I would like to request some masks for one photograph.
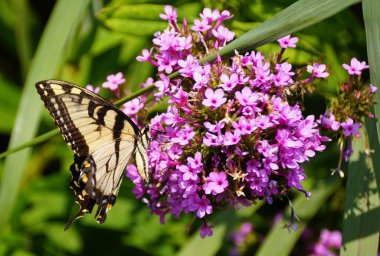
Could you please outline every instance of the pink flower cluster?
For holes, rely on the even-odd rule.
[[[152,171],[150,182],[144,185],[135,168],[129,166],[127,176],[131,178],[136,186],[133,192],[148,203],[153,213],[160,215],[163,222],[165,214],[171,214],[178,217],[182,214],[192,214],[199,218],[204,219],[215,211],[230,206],[248,206],[256,200],[265,200],[271,204],[274,196],[284,195],[292,188],[302,191],[307,197],[311,194],[303,190],[301,183],[306,178],[302,164],[310,160],[316,153],[326,148],[321,144],[329,139],[320,135],[315,117],[311,115],[304,117],[298,104],[292,105],[288,103],[290,85],[306,83],[295,75],[291,64],[285,61],[272,62],[259,52],[252,52],[242,55],[238,54],[223,62],[219,57],[212,63],[201,63],[199,59],[217,50],[233,39],[234,34],[221,24],[232,15],[227,11],[220,12],[206,8],[190,28],[185,19],[181,27],[176,23],[177,11],[168,5],[160,17],[169,21],[169,28],[162,33],[157,32],[153,40],[154,46],[151,50],[144,50],[143,55],[138,57],[138,61],[147,61],[156,66],[160,72],[160,79],[154,83],[158,90],[155,95],[157,100],[169,96],[167,113],[159,114],[151,120],[150,127],[152,141],[149,147],[149,165]],[[314,72],[307,83],[314,79],[326,77],[325,65],[314,64]],[[288,37],[282,44],[292,47],[298,41]],[[211,227],[205,224],[203,229],[203,236],[211,233]],[[176,71],[180,72],[178,78],[169,78],[167,74]]]
[[[348,161],[353,152],[352,145],[352,139],[356,137],[361,137],[360,132],[362,125],[361,121],[363,114],[371,118],[370,107],[373,103],[373,99],[374,95],[378,88],[370,84],[370,85],[363,84],[360,80],[363,70],[370,68],[365,61],[360,61],[355,58],[352,58],[350,64],[343,64],[342,66],[350,76],[349,81],[343,83],[338,99],[334,99],[335,103],[331,104],[325,114],[320,116],[318,122],[323,127],[331,131],[340,138],[340,147],[343,149],[341,153],[341,159]],[[341,173],[339,162],[337,170]]]

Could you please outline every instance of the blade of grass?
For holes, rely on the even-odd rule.
[[[289,233],[285,225],[290,223],[290,207],[285,211],[287,214],[282,221],[275,225],[270,232],[259,249],[257,254],[258,256],[265,255],[290,255],[291,251],[309,222],[323,205],[340,184],[341,180],[335,176],[328,181],[324,182],[321,181],[320,184],[311,190],[312,194],[311,198],[309,200],[305,198],[305,196],[300,194],[294,201],[293,204],[294,209],[297,216],[302,221],[298,231],[296,232]]]
[[[29,141],[21,145],[6,151],[0,154],[0,159],[4,158],[13,153],[17,152],[21,150],[32,146],[38,144],[51,138],[61,133],[59,131],[58,129],[55,129],[36,137]]]
[[[356,3],[360,3],[360,0],[321,0],[317,1],[313,0],[300,0],[290,6],[266,21],[254,29],[244,34],[229,44],[219,51],[219,55],[225,57],[232,56],[236,50],[242,53],[253,50],[258,47],[273,41],[277,39],[317,23],[343,10]],[[216,54],[212,54],[201,61],[204,62],[208,62],[213,60],[216,58]]]
[[[9,144],[9,148],[13,148],[33,138],[36,132],[42,105],[35,91],[34,85],[36,81],[52,77],[56,74],[63,59],[64,47],[71,31],[79,24],[80,18],[90,0],[74,1],[76,0],[62,0],[57,2],[52,14],[46,27],[33,60],[28,74],[26,78],[25,84],[16,119]],[[27,159],[30,154],[30,150],[24,150],[9,156],[5,161],[0,189],[0,204],[3,208],[0,212],[0,238],[8,228],[8,221],[16,201],[20,187],[20,182],[25,169]]]
[[[20,61],[21,71],[24,79],[28,70],[32,57],[32,49],[31,32],[32,18],[30,13],[29,2],[25,0],[16,0],[12,1],[12,5],[14,12],[18,14],[18,18],[15,21],[14,29],[15,37],[15,41],[17,46],[18,56]]]
[[[357,141],[347,182],[347,193],[345,207],[345,216],[343,226],[343,244],[340,255],[376,255],[378,248],[378,242],[380,226],[379,220],[380,216],[379,186],[380,182],[380,147],[379,143],[380,125],[373,119],[367,119],[365,126],[369,136]],[[371,83],[378,86],[380,85],[380,52],[379,48],[380,42],[380,21],[378,18],[378,11],[380,8],[380,2],[377,0],[363,0],[363,9],[364,23],[366,32],[367,52],[370,68]],[[379,116],[380,112],[380,105],[376,104],[374,107],[375,116]],[[374,152],[370,157],[365,154],[368,145]],[[379,102],[380,96],[380,90],[375,95],[376,102]]]
[[[194,233],[190,239],[180,251],[178,254],[180,256],[189,256],[196,255],[209,256],[216,255],[218,251],[221,247],[227,231],[240,222],[243,217],[246,218],[253,215],[259,208],[263,206],[262,202],[257,203],[248,208],[241,209],[238,211],[231,209],[221,212],[215,216],[211,219],[210,223],[215,224],[213,230],[213,235],[210,237],[201,238],[199,232]]]
[[[345,211],[343,225],[343,242],[340,255],[377,255],[380,223],[379,221],[380,207],[379,193],[376,179],[370,156],[364,152],[368,144],[367,138],[363,137],[359,139],[355,139],[353,143],[354,153],[351,159],[348,175],[345,205]]]
[[[371,82],[374,86],[380,87],[380,49],[380,20],[378,14],[379,9],[380,11],[380,1],[376,0],[363,0],[363,9],[364,23],[366,32],[367,50],[368,59],[370,68],[370,72]],[[375,99],[377,103],[374,108],[375,112],[375,116],[380,117],[380,90],[378,90],[375,95]],[[380,122],[377,122],[377,134],[380,134]]]

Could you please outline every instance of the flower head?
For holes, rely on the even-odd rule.
[[[113,91],[117,91],[119,85],[124,83],[126,81],[121,72],[116,73],[118,74],[112,74],[108,76],[107,77],[107,81],[102,84],[103,89],[104,88],[108,88]]]
[[[359,129],[361,128],[361,124],[359,123],[354,123],[354,121],[350,118],[348,118],[345,122],[341,123],[341,126],[344,131],[343,134],[348,137],[349,136],[360,136]]]
[[[175,21],[176,20],[178,16],[177,14],[177,10],[175,9],[170,5],[166,5],[164,8],[165,14],[160,14],[160,18],[164,20],[173,21]]]
[[[223,90],[219,89],[215,90],[215,91],[210,88],[207,88],[205,92],[205,97],[203,101],[202,102],[203,105],[208,107],[217,108],[224,104],[225,103],[227,99],[225,97],[224,99],[224,94]]]
[[[363,70],[366,69],[370,68],[369,67],[366,63],[365,61],[360,62],[360,61],[355,58],[352,58],[351,61],[350,65],[346,64],[343,64],[343,68],[347,70],[348,74],[353,75],[361,75]]]
[[[296,37],[292,37],[291,39],[290,35],[288,35],[286,36],[281,38],[277,40],[281,47],[282,48],[286,49],[287,48],[294,48],[296,47],[296,43],[300,40]]]
[[[311,66],[308,66],[308,72],[312,73],[312,76],[318,78],[325,78],[329,76],[329,73],[324,70],[326,70],[326,66],[325,64],[321,64],[315,63]]]

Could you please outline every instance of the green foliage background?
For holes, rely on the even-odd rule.
[[[131,181],[124,179],[116,206],[110,212],[106,223],[99,226],[91,216],[80,219],[70,230],[63,232],[64,224],[78,210],[69,186],[70,174],[68,170],[73,155],[60,136],[56,136],[42,143],[0,162],[0,255],[116,255],[120,254],[141,255],[193,255],[199,252],[203,255],[228,254],[232,244],[228,237],[229,232],[236,231],[243,221],[253,222],[254,231],[240,249],[243,255],[257,254],[262,255],[302,255],[307,245],[316,241],[322,228],[343,230],[345,187],[346,180],[330,176],[330,169],[336,167],[338,156],[337,146],[332,142],[327,151],[317,156],[306,169],[309,177],[304,186],[313,193],[310,201],[295,193],[292,200],[297,215],[301,220],[300,231],[289,234],[284,226],[289,220],[290,211],[287,202],[275,201],[274,205],[258,204],[246,209],[220,212],[209,221],[215,226],[212,238],[201,239],[197,230],[200,223],[185,216],[179,220],[168,218],[163,226],[157,216],[152,216],[145,205],[133,198]],[[83,85],[89,84],[100,85],[110,73],[123,72],[127,80],[124,90],[128,94],[139,89],[139,85],[155,72],[150,65],[135,60],[143,48],[150,48],[153,33],[167,26],[158,16],[167,2],[158,0],[64,1],[47,1],[5,0],[0,2],[0,110],[0,152],[16,146],[19,141],[28,141],[36,134],[43,134],[55,128],[46,110],[42,111],[42,105],[34,89],[34,83],[39,80],[55,78]],[[325,20],[295,33],[300,39],[297,50],[287,50],[286,54],[295,65],[321,61],[328,64],[332,71],[332,75],[328,82],[319,82],[318,95],[335,95],[338,84],[347,78],[340,64],[350,60],[354,56],[361,60],[367,60],[366,41],[362,5],[356,4]],[[190,23],[204,7],[230,10],[235,16],[228,24],[238,37],[255,28],[296,1],[282,0],[185,1],[170,2],[178,9],[180,21],[184,16]],[[324,111],[324,99],[317,96],[306,100],[307,111],[318,115]],[[370,184],[377,205],[371,218],[379,217],[378,208],[377,175],[372,175],[364,183]],[[279,51],[280,47],[272,43],[258,48],[265,54]],[[371,242],[364,250],[371,253],[377,251],[377,242]],[[273,225],[273,218],[280,212],[284,213],[284,220]],[[366,233],[363,237],[373,236],[375,241],[379,231],[375,229]],[[311,236],[306,238],[300,236],[304,228],[310,229]],[[350,234],[347,243],[363,238]],[[346,212],[356,205],[346,205]]]

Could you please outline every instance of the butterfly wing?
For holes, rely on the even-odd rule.
[[[70,168],[73,176],[71,186],[76,196],[76,200],[80,206],[80,210],[74,219],[68,223],[67,227],[76,219],[92,211],[93,206],[97,203],[98,207],[96,217],[97,221],[101,223],[105,221],[107,211],[114,205],[126,165],[135,152],[136,147],[141,144],[141,134],[138,128],[124,113],[109,102],[94,93],[67,82],[54,80],[47,80],[36,83],[36,88],[46,106],[60,130],[65,140],[74,152],[74,162]],[[139,147],[139,155],[146,154],[146,148]]]

